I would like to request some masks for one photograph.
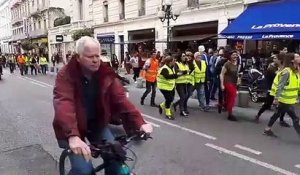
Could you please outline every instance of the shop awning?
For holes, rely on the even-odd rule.
[[[300,7],[300,0],[278,0],[276,1],[267,2],[263,3],[259,3],[251,5],[236,19],[223,31],[220,34],[220,38],[236,39],[249,40],[261,40],[284,39],[300,39],[300,15],[299,11]]]

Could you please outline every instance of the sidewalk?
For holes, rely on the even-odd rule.
[[[2,175],[57,175],[58,173],[58,167],[57,162],[53,159],[51,155],[44,150],[40,145],[30,145],[32,146],[28,146],[24,147],[3,152],[0,152],[0,171]]]

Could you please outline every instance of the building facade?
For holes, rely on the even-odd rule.
[[[10,3],[9,1],[10,0],[4,0],[0,5],[0,49],[1,47],[0,53],[12,53],[13,51],[12,46],[10,42],[12,36],[11,23]]]
[[[125,50],[131,53],[137,50],[138,47],[142,47],[145,52],[155,49],[161,51],[166,50],[167,32],[167,25],[166,20],[163,24],[158,17],[158,13],[162,8],[164,0],[98,0],[92,2],[93,11],[94,31],[95,37],[101,42],[104,49],[108,50],[108,53],[116,54],[118,58],[122,58]],[[230,22],[240,15],[249,4],[261,2],[266,0],[200,0],[173,0],[172,9],[174,13],[180,12],[180,15],[176,21],[171,20],[170,25],[170,34],[171,50],[176,51],[177,48],[184,50],[188,48],[196,50],[201,43],[209,47],[226,46],[228,40],[222,39],[218,39],[218,35],[223,29],[227,27]]]
[[[161,51],[166,50],[167,34],[167,26],[166,22],[162,23],[158,16],[158,12],[161,11],[164,0],[69,0],[71,3],[71,24],[50,29],[48,37],[50,41],[49,45],[55,52],[63,50],[64,54],[67,50],[74,51],[74,42],[71,36],[73,31],[86,27],[92,27],[94,30],[94,37],[100,41],[102,48],[106,50],[109,55],[115,54],[119,58],[123,58],[126,51],[130,53],[136,51],[138,47],[142,47],[145,53],[149,52],[154,49]],[[240,15],[249,4],[261,2],[266,0],[177,0],[173,0],[172,8],[173,12],[179,11],[180,15],[176,21],[171,20],[170,25],[170,33],[171,48],[173,51],[178,48],[182,50],[189,48],[196,49],[201,43],[209,47],[225,46],[227,43],[227,39],[218,39],[218,34],[233,20]],[[62,42],[56,40],[56,36],[63,36],[64,40]]]
[[[48,53],[48,29],[54,26],[54,20],[60,17],[63,17],[67,15],[70,4],[60,0],[12,0],[11,3],[12,28],[13,37],[12,38],[12,42],[17,50],[22,50],[20,45],[23,40],[29,40],[33,44],[34,48],[31,52],[42,54]]]
[[[66,55],[68,51],[74,51],[75,49],[75,43],[72,37],[72,35],[75,31],[86,28],[92,28],[93,23],[92,18],[92,13],[93,15],[92,9],[93,9],[91,5],[94,0],[65,0],[64,3],[66,3],[70,4],[68,10],[69,8],[69,14],[71,18],[71,20],[70,24],[60,25],[61,26],[51,27],[48,31],[48,39],[49,57],[50,57],[55,53],[59,54],[65,61],[66,59]]]

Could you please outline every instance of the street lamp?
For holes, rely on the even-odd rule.
[[[163,3],[162,10],[158,12],[158,16],[161,21],[161,22],[165,22],[167,19],[167,48],[168,52],[170,48],[170,21],[171,19],[175,21],[177,20],[177,19],[180,15],[180,11],[174,11],[173,13],[172,8],[173,0],[164,0]]]

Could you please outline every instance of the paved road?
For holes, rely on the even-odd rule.
[[[218,114],[214,112],[205,113],[198,110],[196,101],[190,100],[191,114],[189,118],[182,118],[178,115],[176,121],[170,121],[159,115],[157,109],[149,107],[149,98],[144,107],[139,105],[139,98],[144,90],[131,87],[130,88],[130,99],[141,111],[147,121],[153,123],[155,127],[153,135],[154,139],[144,144],[132,147],[138,156],[138,161],[135,172],[141,175],[181,175],[185,174],[194,175],[249,175],[300,174],[300,157],[300,139],[292,128],[282,128],[276,124],[274,130],[280,138],[270,138],[262,135],[263,128],[272,112],[269,112],[262,116],[262,124],[255,124],[250,121],[256,113],[256,109],[246,108],[248,109],[235,108],[235,112],[240,119],[237,123],[227,121],[225,114]],[[52,102],[52,93],[55,76],[21,77],[17,74],[11,75],[5,72],[4,80],[0,82],[0,160],[0,169],[6,175],[41,174],[57,174],[57,167],[54,160],[58,159],[61,150],[57,146],[52,128],[53,111]],[[26,164],[17,157],[29,156]],[[160,103],[163,99],[159,92],[156,100]],[[23,155],[24,149],[33,153],[29,154]],[[36,161],[42,158],[49,161]],[[15,162],[15,166],[10,165]]]

